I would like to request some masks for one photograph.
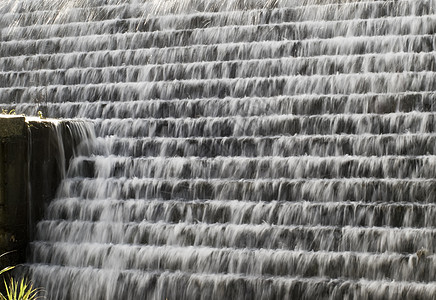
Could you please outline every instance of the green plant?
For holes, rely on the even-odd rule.
[[[4,283],[6,294],[0,293],[0,300],[34,300],[42,298],[38,295],[41,290],[33,287],[33,284],[23,277],[19,282],[10,277],[10,282],[8,283],[4,279]],[[1,275],[15,268],[15,266],[9,266],[0,270],[0,275]],[[7,252],[0,255],[0,258],[9,253],[11,252]]]
[[[28,282],[27,280],[23,278],[19,282],[11,278],[9,284],[5,281],[6,296],[0,293],[0,300],[34,300],[40,298],[37,294],[41,291],[33,287],[33,284]]]
[[[6,267],[1,270],[0,271],[0,275],[4,274],[6,272],[15,268],[15,266],[9,266],[7,267]],[[5,253],[4,253],[0,255],[0,258],[4,256],[13,252],[15,251],[10,251]]]
[[[16,267],[14,266],[9,266],[11,267],[7,267],[3,269],[0,271],[0,275]],[[1,254],[0,257],[2,256]]]
[[[15,115],[16,113],[15,109],[12,109],[9,111],[5,109],[2,109],[1,114]]]

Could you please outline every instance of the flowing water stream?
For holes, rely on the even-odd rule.
[[[31,279],[46,290],[49,299],[436,299],[436,0],[305,0],[210,0],[152,0],[124,1],[104,0],[60,1],[38,0],[0,0],[0,107],[34,115],[40,110],[49,117],[85,119],[91,132],[70,163],[55,200],[47,207],[46,218],[39,223],[28,266]]]

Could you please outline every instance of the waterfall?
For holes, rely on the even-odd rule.
[[[0,0],[0,107],[31,115],[41,111],[49,117],[82,119],[94,130],[73,155],[56,195],[37,226],[35,240],[31,243],[27,270],[32,281],[45,290],[48,299],[435,299],[436,293],[436,0],[268,0],[134,0],[64,0]]]

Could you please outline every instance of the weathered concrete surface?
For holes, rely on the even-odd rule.
[[[65,169],[65,160],[62,142],[62,138],[57,133],[61,126],[57,127],[55,123],[48,121],[28,121],[29,127],[30,140],[29,186],[30,212],[29,219],[30,224],[29,239],[33,240],[34,228],[38,220],[42,220],[45,209],[49,203],[55,196],[57,188],[62,178],[62,174]]]
[[[25,251],[28,240],[29,231],[28,222],[29,199],[28,190],[28,127],[24,117],[20,116],[15,117],[9,116],[2,116],[0,119],[0,253],[4,253],[8,251],[15,251],[3,257],[2,266],[9,265],[18,262],[24,261],[26,252]]]
[[[61,123],[57,121],[19,116],[0,115],[0,254],[10,251],[14,251],[0,259],[0,266],[15,265],[26,261],[26,247],[33,238],[36,223],[42,219],[44,211],[48,204],[55,197],[56,191],[66,167],[65,163],[73,153],[69,150],[67,154],[63,151],[65,142],[69,147],[72,143],[70,135],[66,134],[65,138],[61,138],[63,127],[68,127],[68,121]]]
[[[2,115],[0,118],[0,138],[4,138],[20,136],[26,134],[26,120],[24,116],[6,115]]]

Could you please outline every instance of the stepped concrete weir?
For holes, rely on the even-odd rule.
[[[435,299],[436,289],[436,1],[432,0],[306,0],[215,0],[59,1],[37,0],[0,0],[0,108],[30,115],[40,112],[52,118],[76,118],[86,121],[80,142],[66,164],[65,175],[36,229],[27,264],[28,276],[47,292],[47,299]]]

